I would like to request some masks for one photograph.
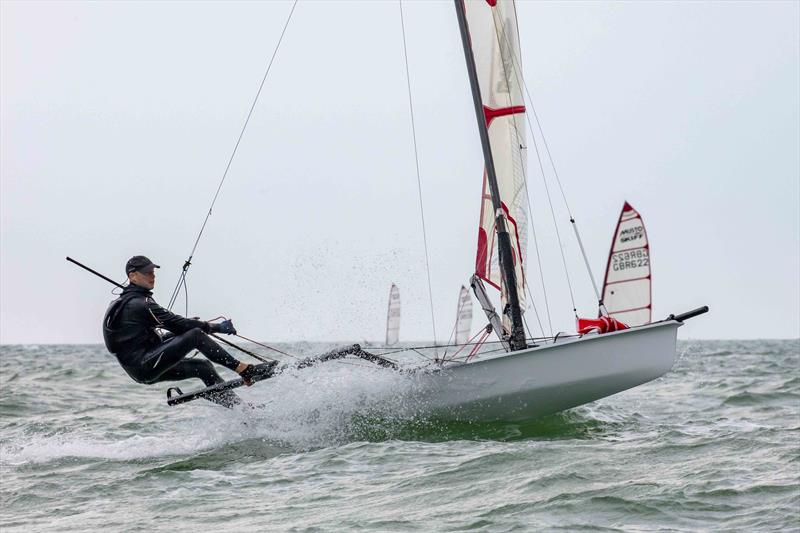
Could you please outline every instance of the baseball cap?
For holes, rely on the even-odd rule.
[[[126,274],[133,272],[151,273],[156,268],[160,268],[160,266],[155,264],[148,258],[139,254],[138,256],[134,256],[127,261],[125,269]]]

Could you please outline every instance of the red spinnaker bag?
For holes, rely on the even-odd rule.
[[[588,333],[596,332],[602,334],[604,333],[628,329],[627,325],[611,317],[602,316],[596,319],[578,318],[578,333],[582,335]]]

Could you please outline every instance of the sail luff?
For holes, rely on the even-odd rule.
[[[498,260],[502,275],[502,283],[508,302],[508,308],[511,321],[510,344],[512,350],[524,349],[526,345],[514,255],[509,232],[506,221],[508,217],[514,223],[508,212],[508,206],[504,205],[498,184],[494,159],[488,129],[488,123],[497,118],[512,115],[520,110],[516,109],[500,109],[487,106],[481,95],[482,88],[478,79],[475,58],[468,28],[466,8],[463,0],[454,0],[473,99],[484,158],[486,179],[491,194],[493,222],[498,244]],[[492,8],[497,4],[494,0],[486,3]],[[484,234],[484,247],[488,236]],[[523,258],[520,253],[519,263]]]

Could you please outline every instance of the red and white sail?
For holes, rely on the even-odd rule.
[[[390,346],[398,343],[399,339],[399,334],[401,311],[401,305],[399,291],[398,287],[393,283],[390,288],[387,315],[386,338],[385,346]]]
[[[516,271],[517,291],[522,311],[525,307],[525,268],[528,220],[525,169],[526,162],[525,111],[522,87],[521,61],[516,13],[513,0],[466,0],[463,2],[481,93],[481,97],[498,183],[502,206],[510,235]],[[503,290],[502,275],[499,265],[495,223],[496,219],[486,174],[484,169],[476,263],[476,275],[498,289]],[[507,301],[504,292],[501,296],[503,309]]]
[[[467,288],[462,285],[460,290],[458,302],[456,323],[455,330],[455,344],[461,344],[468,342],[470,338],[472,319],[472,301],[471,296]]]
[[[618,320],[629,326],[637,326],[650,323],[652,318],[650,250],[645,228],[641,215],[625,201],[614,235],[606,269],[603,291],[603,302],[609,316]]]

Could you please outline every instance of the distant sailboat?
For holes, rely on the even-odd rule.
[[[608,258],[602,295],[602,300],[608,315],[631,327],[649,324],[652,319],[652,283],[649,248],[649,243],[642,217],[629,203],[625,202],[617,224]]]
[[[386,335],[385,340],[385,346],[391,346],[396,345],[399,341],[399,334],[401,311],[401,306],[399,288],[393,283],[390,288],[387,315]]]
[[[472,320],[472,300],[468,289],[462,285],[460,291],[458,301],[457,313],[455,331],[455,344],[461,344],[467,343],[470,339]]]

